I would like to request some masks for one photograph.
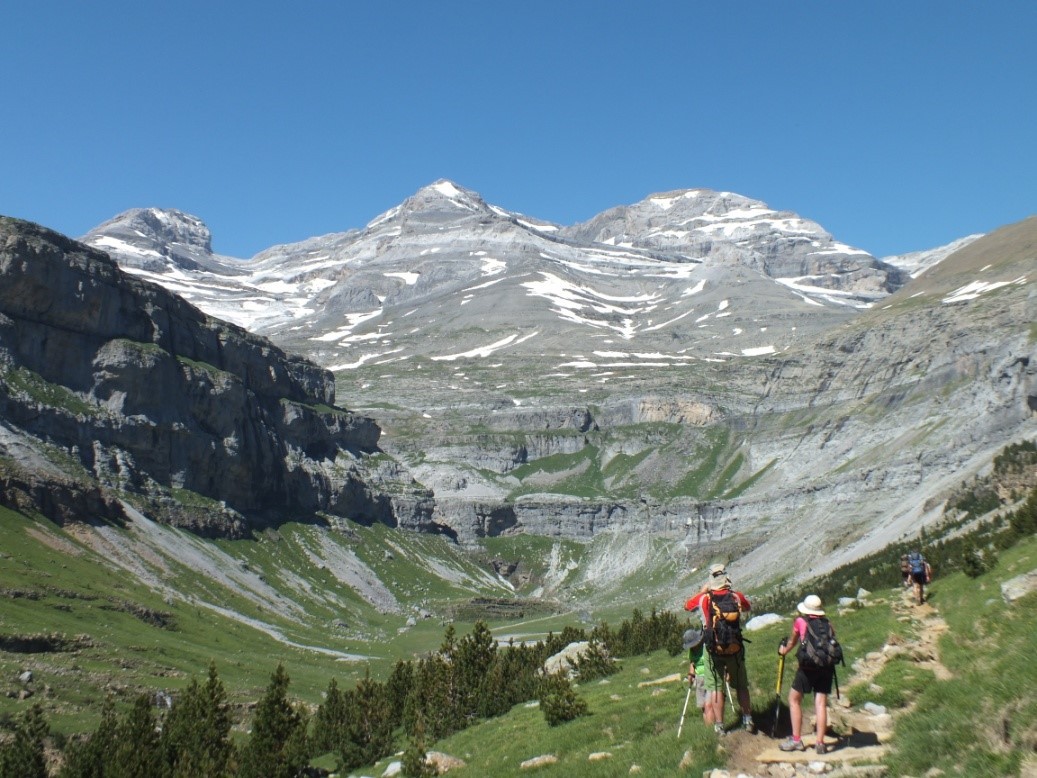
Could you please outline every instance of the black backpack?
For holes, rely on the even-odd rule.
[[[797,659],[803,667],[822,669],[833,668],[838,664],[844,664],[842,648],[836,639],[830,623],[826,617],[806,618],[806,633],[797,651]]]
[[[743,639],[741,631],[739,601],[731,590],[721,590],[709,592],[710,607],[707,614],[707,622],[705,626],[705,643],[709,653],[719,656],[732,656],[739,653],[743,647]]]

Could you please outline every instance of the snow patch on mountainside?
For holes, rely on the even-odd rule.
[[[942,246],[927,250],[886,257],[881,260],[910,274],[910,278],[916,278],[954,253],[983,237],[983,234],[973,234]]]
[[[484,358],[510,345],[516,345],[537,336],[539,332],[534,332],[520,337],[516,334],[512,334],[497,342],[456,354],[431,357],[433,361],[453,361],[463,358]]]
[[[145,257],[163,258],[162,254],[155,250],[141,247],[127,241],[111,236],[103,236],[91,242],[93,246],[102,250],[107,250]]]
[[[977,299],[982,294],[1010,285],[1025,285],[1027,282],[1027,277],[1023,276],[1011,281],[992,282],[974,281],[957,289],[949,295],[942,299],[942,303],[947,304],[969,301]]]
[[[775,278],[776,282],[802,294],[803,299],[809,303],[816,305],[820,304],[815,298],[820,298],[834,304],[843,305],[849,305],[856,308],[866,309],[872,307],[872,303],[859,301],[852,292],[818,286],[803,282],[817,278],[817,276],[801,276],[797,277]]]

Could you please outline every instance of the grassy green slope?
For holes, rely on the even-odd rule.
[[[259,699],[277,662],[283,662],[292,678],[291,696],[315,706],[333,676],[346,688],[366,672],[385,679],[393,661],[436,648],[445,626],[439,618],[404,623],[418,602],[437,609],[498,591],[485,568],[440,538],[350,525],[330,534],[326,529],[292,524],[253,541],[220,541],[212,558],[261,577],[274,593],[235,592],[196,566],[175,563],[154,543],[147,570],[167,569],[162,582],[178,587],[179,595],[143,585],[99,556],[86,528],[69,531],[0,508],[0,639],[7,641],[0,653],[0,720],[18,716],[30,702],[16,699],[18,673],[32,670],[34,691],[55,731],[70,733],[92,728],[102,699],[109,693],[125,705],[143,689],[176,691],[214,662],[243,722],[247,706]],[[942,681],[908,654],[892,659],[869,684],[852,685],[849,668],[843,670],[843,692],[856,707],[872,700],[897,712],[896,740],[887,764],[893,774],[921,774],[934,765],[950,774],[962,767],[971,775],[1014,775],[1037,742],[1037,669],[1031,660],[1037,615],[1037,594],[1005,607],[999,591],[1002,581],[1037,569],[1037,539],[1030,538],[1001,553],[996,566],[975,580],[958,573],[937,578],[929,600],[950,627],[939,643],[941,658],[952,678]],[[680,742],[675,736],[685,692],[679,682],[641,687],[642,682],[685,671],[684,659],[661,653],[623,660],[619,674],[580,686],[591,715],[558,727],[549,727],[535,706],[517,706],[503,718],[487,721],[432,746],[468,761],[458,775],[519,775],[521,761],[550,752],[560,760],[550,771],[573,775],[626,775],[636,763],[645,775],[670,775],[689,749],[692,772],[723,765],[724,753],[691,708]],[[887,644],[903,644],[917,637],[923,623],[896,614],[897,589],[875,591],[869,607],[838,614],[835,621],[850,664]],[[789,620],[751,634],[748,656],[755,719],[765,732],[773,722],[776,659],[773,648],[788,629]],[[380,612],[341,579],[327,545],[331,538],[341,553],[355,554],[405,605],[401,612]],[[556,557],[554,564],[578,586],[588,547],[533,538],[499,538],[489,551],[535,558]],[[579,621],[582,614],[576,611],[490,623],[498,636],[538,637]],[[41,634],[68,636],[63,649],[31,654],[12,650],[12,639]],[[303,601],[307,617],[276,611],[277,593]],[[615,625],[630,614],[630,606],[617,603],[593,613]],[[693,587],[687,577],[672,586],[676,602]],[[345,662],[332,651],[365,655],[363,662]],[[458,634],[470,631],[470,623],[457,622]],[[602,751],[612,755],[598,762],[589,757]],[[651,579],[644,588],[657,589],[662,583]],[[107,531],[129,537],[132,529]],[[783,698],[792,674],[787,668]]]
[[[939,642],[941,660],[954,676],[946,680],[928,679],[908,686],[911,711],[898,721],[894,751],[888,763],[899,774],[922,774],[934,767],[947,773],[974,776],[1018,775],[1027,756],[1032,770],[1037,746],[1037,665],[1034,661],[1035,636],[1037,632],[1037,594],[1032,593],[1008,606],[1000,595],[1003,581],[1037,570],[1037,539],[1031,539],[1002,553],[997,566],[974,580],[959,573],[934,583],[931,600],[947,623],[949,629]],[[887,676],[875,681],[890,686]]]
[[[1037,622],[1037,593],[1006,607],[999,588],[1005,580],[1037,569],[1037,539],[1032,538],[1003,553],[996,567],[976,580],[957,573],[939,579],[930,587],[930,602],[950,627],[939,641],[940,659],[953,676],[941,681],[909,651],[895,656],[870,683],[852,685],[852,667],[842,668],[843,693],[855,709],[870,701],[888,706],[897,716],[896,734],[885,764],[891,775],[922,775],[934,767],[948,774],[979,776],[1017,775],[1037,744],[1037,665],[1032,661]],[[686,751],[693,753],[688,775],[725,764],[716,739],[692,713],[679,742],[675,734],[685,694],[678,683],[639,688],[640,682],[686,671],[684,659],[658,652],[646,657],[623,660],[623,670],[606,681],[587,684],[579,688],[591,715],[557,727],[549,727],[536,707],[518,707],[503,718],[482,723],[433,746],[469,762],[457,775],[524,775],[520,762],[542,754],[554,754],[560,761],[542,772],[572,776],[621,776],[638,764],[642,775],[674,775]],[[898,588],[872,594],[870,606],[839,613],[834,619],[849,665],[886,645],[903,645],[917,638],[924,624],[916,618],[898,616],[893,604],[902,597]],[[755,720],[768,733],[774,716],[776,664],[773,648],[788,629],[789,621],[754,633],[747,653]],[[792,670],[787,667],[782,697],[786,697]],[[590,761],[590,754],[611,753],[604,761]],[[787,711],[783,709],[780,733],[787,732]],[[727,725],[734,726],[736,718],[728,706]]]
[[[725,765],[720,741],[702,722],[693,702],[689,707],[680,740],[676,736],[687,688],[678,681],[641,686],[647,682],[688,671],[685,655],[671,656],[662,651],[648,655],[621,660],[621,671],[607,679],[576,686],[580,695],[587,701],[590,715],[556,727],[549,727],[535,703],[517,706],[502,718],[482,722],[430,747],[464,759],[467,767],[456,771],[457,776],[496,775],[505,776],[530,774],[519,766],[524,761],[547,753],[557,757],[558,762],[539,771],[548,774],[572,776],[626,776],[635,764],[645,776],[701,775],[704,770]],[[768,733],[773,723],[777,666],[775,648],[788,630],[791,620],[748,634],[752,642],[747,651],[754,717],[760,730]],[[850,661],[877,649],[888,640],[905,640],[913,626],[899,621],[883,596],[874,597],[874,606],[838,618],[839,634]],[[381,774],[391,758],[356,774]],[[727,726],[736,726],[736,714],[727,706]],[[783,690],[783,701],[791,678],[791,669],[786,669]],[[677,768],[688,751],[691,759],[681,772]],[[782,707],[782,732],[787,731],[787,711]],[[590,755],[608,753],[610,757],[592,760]]]
[[[506,587],[445,539],[353,525],[344,531],[290,524],[253,540],[206,542],[186,533],[151,524],[146,530],[80,527],[68,530],[0,508],[0,657],[0,716],[17,713],[26,703],[7,696],[19,692],[18,674],[32,670],[36,695],[58,731],[79,731],[95,718],[106,693],[128,702],[144,689],[176,691],[204,672],[212,660],[235,702],[258,700],[278,662],[290,669],[293,695],[315,704],[333,676],[345,687],[368,671],[382,678],[396,660],[436,648],[443,635],[439,618],[409,620],[424,606],[436,613],[446,604],[509,591]],[[359,595],[353,572],[377,579],[399,607],[382,610]],[[40,635],[67,636],[51,640],[59,650],[28,653],[18,649],[17,640]],[[363,563],[345,566],[347,558]]]

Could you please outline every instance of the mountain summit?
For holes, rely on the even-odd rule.
[[[116,219],[84,236],[85,242],[110,252],[125,268],[167,284],[211,314],[272,337],[339,370],[378,359],[445,358],[504,350],[547,351],[615,351],[618,344],[672,361],[781,351],[804,335],[844,319],[898,288],[906,277],[897,269],[835,240],[816,223],[735,194],[693,190],[654,195],[637,204],[613,209],[583,224],[566,228],[489,205],[476,193],[441,179],[371,221],[365,228],[265,249],[250,261],[230,264],[211,256],[201,244],[188,244],[166,231],[167,246],[155,246],[155,230],[143,231],[126,219]],[[166,224],[191,219],[172,211]],[[417,332],[405,318],[429,323]],[[447,352],[433,344],[451,344]]]
[[[891,292],[904,280],[866,252],[838,242],[818,224],[792,213],[771,210],[765,203],[733,193],[694,189],[653,195],[634,205],[613,208],[582,224],[562,230],[562,235],[578,240],[677,253],[699,261],[739,264],[753,268],[792,287],[823,288],[848,292]]]

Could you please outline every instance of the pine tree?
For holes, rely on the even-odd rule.
[[[416,669],[413,685],[405,707],[404,724],[408,732],[413,734],[419,713],[423,718],[428,736],[433,741],[443,738],[455,730],[456,712],[452,666],[441,654],[435,654],[420,661]]]
[[[618,665],[598,639],[592,637],[584,654],[576,658],[576,670],[579,678],[582,682],[611,675],[618,670]]]
[[[408,778],[429,778],[437,774],[435,767],[427,762],[424,720],[419,714],[416,724],[414,733],[410,739],[408,747],[403,754],[401,773]]]
[[[49,733],[49,727],[44,718],[42,708],[39,704],[34,704],[24,715],[15,732],[14,740],[0,749],[0,778],[47,778],[47,772],[44,751],[44,740]]]
[[[1019,538],[1026,537],[1037,532],[1037,487],[1030,492],[1026,502],[1013,512],[1010,519],[1010,526],[1013,533]]]
[[[294,778],[308,760],[306,737],[306,723],[302,715],[287,699],[289,677],[282,664],[278,664],[263,698],[258,704],[250,738],[241,755],[238,773],[239,778]]]
[[[386,683],[386,690],[393,717],[393,727],[399,727],[404,721],[404,711],[407,698],[414,682],[415,670],[413,663],[409,661],[398,660]]]
[[[324,701],[319,707],[313,719],[313,725],[311,735],[311,743],[314,754],[321,754],[337,750],[345,735],[346,725],[348,714],[345,696],[338,686],[336,679],[332,678],[326,692]]]
[[[455,659],[452,666],[453,674],[456,680],[457,698],[457,715],[455,726],[459,729],[469,725],[479,714],[484,705],[483,698],[489,691],[487,679],[496,655],[496,643],[486,624],[481,621],[477,621],[471,632],[458,641]]]
[[[546,721],[551,726],[556,726],[562,723],[573,720],[588,713],[586,701],[578,696],[565,671],[561,671],[544,676],[541,683],[540,706]]]
[[[113,758],[105,763],[103,775],[107,778],[137,778],[141,776],[162,776],[162,761],[157,730],[157,722],[152,710],[151,702],[148,695],[142,693],[135,701],[133,706],[119,721],[116,731]]]
[[[231,724],[225,691],[216,671],[215,664],[211,662],[205,686],[201,686],[194,680],[175,703],[165,722],[160,741],[165,763],[171,770],[174,778],[214,778],[226,773],[232,750],[229,735]]]
[[[101,720],[96,730],[87,740],[74,744],[67,749],[65,764],[60,773],[61,778],[105,778],[105,766],[114,760],[118,721],[116,717],[113,699],[107,696],[102,707]]]
[[[393,733],[392,713],[389,706],[387,693],[383,685],[370,679],[366,673],[355,689],[346,695],[346,707],[348,711],[345,737],[340,744],[340,751],[344,766],[350,768],[372,763],[393,750]]]
[[[489,670],[484,677],[480,685],[478,698],[479,706],[477,713],[480,717],[489,718],[504,714],[513,706],[511,679],[509,675],[511,664],[503,655],[509,652],[499,652]]]

